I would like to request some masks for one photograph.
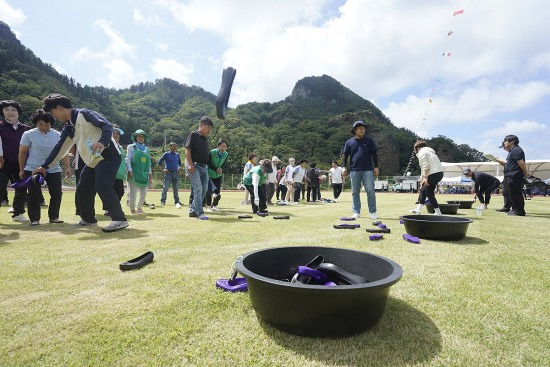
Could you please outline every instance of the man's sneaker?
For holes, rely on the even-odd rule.
[[[508,208],[500,208],[502,209],[497,209],[494,211],[501,212],[508,212],[511,210]]]
[[[104,213],[105,216],[110,216],[109,213],[109,211],[107,210],[105,210]]]
[[[93,223],[85,221],[86,220],[81,219],[80,221],[73,225],[76,227],[82,227],[93,226],[97,226],[97,222]]]
[[[217,207],[219,206],[212,206],[211,210],[212,209],[214,211],[218,212],[221,210]]]
[[[526,215],[525,212],[521,213],[514,210],[512,210],[508,212],[507,215],[512,216],[524,216]]]
[[[30,226],[36,226],[40,225],[40,222],[38,221],[34,221],[30,223]]]
[[[56,224],[64,223],[64,221],[57,218],[55,219],[51,219],[50,218],[49,223]]]
[[[30,220],[23,214],[19,214],[19,215],[12,217],[12,221],[17,222],[26,222]]]
[[[481,204],[479,207],[480,210],[484,210],[487,209],[487,205],[485,204]]]
[[[175,204],[175,206],[177,209],[181,209],[181,205],[179,202]],[[164,205],[163,203],[162,205]]]
[[[161,202],[161,206],[165,206],[165,202]]]
[[[421,211],[418,209],[413,209],[409,211],[412,212],[410,213],[417,215],[421,214]]]
[[[8,210],[8,213],[13,213],[14,212],[14,208],[12,207],[11,206]]]
[[[0,206],[7,206],[9,204],[8,201],[4,200],[0,203]]]
[[[378,218],[376,213],[370,213],[370,218],[374,220]]]
[[[197,219],[202,220],[209,220],[209,216],[208,218],[205,214],[202,214],[198,216]]]
[[[189,212],[189,217],[195,218],[199,216],[194,212]]]
[[[360,213],[353,213],[352,218],[360,218]]]
[[[334,202],[337,203],[338,201],[338,199],[334,199]]]
[[[102,228],[102,231],[105,232],[112,232],[120,230],[125,228],[129,226],[129,225],[128,221],[112,221],[110,224]]]

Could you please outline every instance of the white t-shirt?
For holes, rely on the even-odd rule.
[[[296,166],[292,166],[288,165],[286,168],[285,173],[284,179],[285,177],[285,182],[293,182],[293,175],[295,167],[298,167]]]
[[[343,168],[338,166],[339,167],[332,167],[329,171],[329,175],[331,178],[331,182],[336,184],[340,184],[343,182],[342,179],[342,174]]]
[[[303,180],[305,173],[305,169],[299,165],[297,165],[294,170],[294,175],[293,179],[295,183],[301,183]]]

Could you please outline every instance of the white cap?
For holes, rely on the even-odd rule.
[[[280,160],[277,156],[273,156],[271,160],[273,163],[273,161],[280,162]]]

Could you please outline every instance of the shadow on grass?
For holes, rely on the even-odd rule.
[[[0,245],[6,245],[12,242],[15,242],[19,240],[20,236],[19,232],[18,231],[14,231],[14,232],[7,234],[9,233],[2,233],[2,235],[0,237]]]
[[[427,315],[404,302],[390,297],[386,306],[385,312],[379,323],[372,328],[355,336],[337,339],[331,338],[312,338],[296,336],[284,333],[270,326],[261,320],[260,323],[267,335],[273,339],[276,343],[305,357],[309,360],[314,360],[329,365],[364,366],[393,366],[410,365],[427,362],[437,356],[441,350],[442,339],[439,329]]]
[[[108,239],[114,238],[122,240],[125,239],[134,239],[146,237],[148,235],[149,231],[137,229],[129,227],[118,231],[112,232],[103,232],[99,227],[94,227],[94,230],[90,230],[85,232],[78,232],[85,235],[78,238],[79,241],[84,241],[91,240],[96,241],[103,238]]]
[[[535,217],[546,218],[550,218],[550,213],[527,213],[526,216],[529,217]]]
[[[467,236],[464,239],[456,241],[433,241],[435,242],[448,244],[465,245],[484,245],[490,243],[490,241],[477,237]]]

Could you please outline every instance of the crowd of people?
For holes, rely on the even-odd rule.
[[[118,141],[124,132],[96,111],[73,107],[69,98],[58,93],[44,97],[42,108],[33,112],[30,120],[35,128],[21,122],[22,108],[16,101],[6,100],[0,103],[1,119],[0,125],[0,201],[8,205],[7,188],[9,181],[15,189],[11,211],[13,221],[30,222],[31,226],[41,225],[40,207],[43,197],[40,182],[46,181],[50,197],[48,216],[49,222],[54,224],[63,223],[59,216],[62,197],[62,177],[71,175],[69,153],[73,153],[76,180],[75,212],[81,218],[76,227],[97,226],[94,203],[96,194],[101,198],[105,215],[110,216],[111,222],[101,230],[112,232],[128,227],[128,221],[121,204],[127,182],[129,207],[132,215],[142,214],[153,171],[151,153],[147,143],[147,133],[140,128],[131,134],[132,143],[125,150]],[[352,197],[352,217],[357,218],[362,215],[361,188],[365,191],[370,219],[378,218],[374,182],[379,173],[377,146],[366,134],[368,126],[364,121],[356,121],[351,128],[352,137],[344,144],[342,166],[334,160],[327,176],[317,167],[317,163],[290,157],[286,165],[275,155],[270,159],[250,154],[243,170],[243,182],[245,193],[242,204],[251,205],[252,213],[267,213],[269,204],[292,205],[304,200],[311,203],[321,200],[321,184],[328,179],[333,191],[333,202],[338,202],[347,174],[346,167],[349,161]],[[179,177],[184,169],[191,183],[189,216],[201,220],[209,220],[204,211],[219,211],[224,167],[229,155],[227,141],[220,139],[215,148],[210,150],[208,138],[214,127],[212,120],[205,116],[200,119],[198,129],[189,133],[185,142],[185,157],[183,161],[173,141],[158,161],[158,165],[164,172],[161,206],[166,206],[168,191],[172,187],[174,204],[177,209],[182,208],[178,191]],[[530,176],[525,163],[525,155],[516,135],[507,135],[502,146],[508,153],[507,159],[496,159],[505,168],[503,185],[504,207],[498,210],[514,216],[524,216],[523,179]],[[418,206],[410,212],[420,215],[426,200],[432,205],[436,215],[441,215],[436,195],[438,185],[443,177],[443,168],[436,152],[423,141],[416,141],[414,148],[421,170]],[[502,184],[495,177],[467,169],[463,174],[474,181],[477,195],[482,209],[487,209],[493,192]],[[52,128],[56,120],[63,123],[61,133]],[[26,204],[29,218],[24,215]],[[63,161],[64,173],[60,165],[59,161]]]

